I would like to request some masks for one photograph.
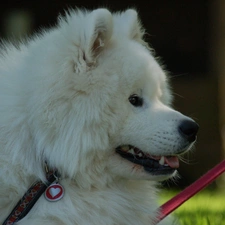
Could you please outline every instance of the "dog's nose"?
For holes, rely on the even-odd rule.
[[[180,124],[178,128],[181,135],[185,138],[190,142],[194,142],[196,140],[196,136],[199,128],[199,125],[195,122],[192,120],[183,120]]]

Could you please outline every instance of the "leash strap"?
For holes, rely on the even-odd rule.
[[[218,164],[201,177],[181,192],[167,202],[165,203],[159,208],[160,214],[155,223],[156,224],[176,209],[182,204],[197,193],[208,185],[224,172],[225,172],[225,160],[224,160]]]
[[[53,183],[56,179],[57,178],[55,174],[57,172],[49,172],[48,174],[47,172],[47,177],[48,183],[46,184],[41,181],[39,181],[33,184],[19,201],[10,214],[3,223],[2,225],[12,225],[16,222],[17,222],[26,216],[40,197],[51,183]]]

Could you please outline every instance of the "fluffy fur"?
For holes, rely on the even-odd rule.
[[[65,196],[56,203],[49,202],[42,196],[26,217],[16,224],[21,225],[38,225],[42,224],[53,225],[151,225],[157,214],[156,193],[155,182],[172,177],[175,173],[167,175],[156,175],[146,172],[142,166],[134,164],[118,155],[115,150],[119,146],[128,144],[136,146],[146,153],[153,155],[173,155],[185,150],[185,142],[177,130],[178,123],[187,118],[170,107],[171,97],[166,75],[152,55],[151,51],[142,38],[144,31],[140,25],[137,14],[134,10],[113,14],[106,9],[99,9],[92,11],[69,11],[64,18],[60,17],[56,27],[42,32],[26,42],[16,47],[9,44],[3,44],[0,59],[0,194],[0,224],[5,219],[22,196],[33,182],[39,180],[46,181],[44,161],[47,161],[50,168],[57,168],[61,175],[60,182],[65,190]],[[144,101],[142,107],[136,107],[129,102],[129,98],[133,93],[142,97]]]

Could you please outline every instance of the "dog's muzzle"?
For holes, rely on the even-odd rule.
[[[190,149],[190,147],[196,140],[199,127],[197,123],[191,119],[184,119],[186,120],[182,120],[178,126],[178,132],[181,137],[182,137],[184,144],[178,151],[173,154],[167,155],[152,155],[143,151],[135,146],[129,145],[125,145],[119,146],[116,148],[116,152],[123,158],[135,164],[142,165],[145,170],[146,171],[154,175],[159,175],[172,174],[179,166],[179,154],[181,154],[185,152]]]

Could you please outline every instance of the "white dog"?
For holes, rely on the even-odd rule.
[[[19,46],[3,44],[0,59],[0,223],[9,224],[30,225],[152,225],[157,215],[156,182],[173,177],[179,165],[178,155],[190,149],[196,138],[198,126],[194,121],[171,108],[171,95],[166,75],[152,55],[151,51],[142,38],[144,33],[135,11],[131,9],[121,13],[112,14],[106,9],[99,9],[92,11],[69,11],[64,18],[60,17],[57,27],[45,31]]]

